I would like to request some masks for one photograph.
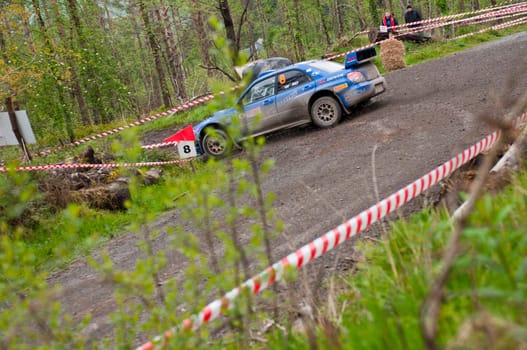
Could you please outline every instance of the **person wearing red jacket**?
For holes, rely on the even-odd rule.
[[[397,22],[396,18],[391,13],[387,11],[383,17],[382,20],[382,24],[380,25],[387,27],[388,32],[395,33],[396,33],[396,27],[398,23]]]

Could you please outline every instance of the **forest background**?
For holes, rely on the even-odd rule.
[[[209,92],[213,83],[224,84],[238,79],[233,67],[250,59],[278,56],[286,57],[294,62],[319,57],[344,40],[363,30],[377,27],[384,12],[389,9],[402,24],[407,3],[403,1],[383,0],[235,0],[101,0],[97,1],[75,0],[16,0],[0,2],[0,109],[4,111],[27,110],[38,141],[48,146],[68,143],[94,132],[105,130],[110,125],[140,118],[155,111],[164,110]],[[426,18],[473,10],[496,4],[496,0],[415,0],[412,5]],[[225,46],[232,54],[226,54]]]
[[[208,92],[218,84],[234,84],[236,79],[233,66],[243,63],[260,37],[263,41],[263,50],[252,58],[283,56],[295,61],[321,56],[360,31],[378,26],[382,14],[388,8],[401,22],[407,2],[346,0],[238,1],[74,1],[16,1],[0,1],[0,103],[3,110],[26,109],[40,144],[48,146],[66,143],[153,112],[166,109]],[[335,312],[331,323],[321,316],[316,330],[309,329],[301,339],[284,338],[280,328],[276,327],[277,347],[306,348],[313,343],[313,333],[325,335],[317,341],[328,344],[320,348],[352,348],[350,342],[359,340],[364,348],[409,348],[408,343],[422,349],[417,315],[421,300],[426,295],[431,273],[417,270],[415,266],[429,266],[430,272],[443,263],[438,257],[448,239],[450,224],[437,214],[426,213],[410,224],[400,223],[392,238],[384,244],[365,248],[366,263],[353,287],[344,292],[342,305],[351,304],[342,315]],[[441,344],[453,338],[474,310],[491,310],[490,316],[482,315],[485,329],[510,331],[514,336],[503,337],[506,346],[511,341],[525,342],[525,268],[525,176],[506,197],[496,200],[486,199],[484,212],[474,220],[484,222],[470,231],[477,238],[454,271],[453,294],[464,296],[448,304],[442,322]],[[51,299],[45,287],[45,274],[36,271],[44,257],[3,234],[0,244],[1,309],[2,348],[18,348],[37,339],[53,348],[82,348],[88,345],[83,333],[89,322],[89,315],[81,321],[61,318],[60,308]],[[163,257],[154,256],[129,274],[113,269],[108,262],[100,266],[104,276],[116,285],[120,311],[112,317],[116,329],[112,340],[126,349],[138,345],[137,334],[150,337],[180,322],[180,318],[168,311],[179,305],[173,282],[163,286],[172,293],[161,294],[156,274],[163,265]],[[99,225],[82,217],[89,210],[71,206],[53,223],[64,236],[54,236],[65,245],[52,248],[50,240],[40,244],[40,250],[48,252],[45,258],[70,252],[87,234],[81,230],[107,231],[129,220],[123,213],[109,219],[98,212]],[[24,174],[7,179],[0,187],[0,205],[19,216],[35,192],[35,186]],[[493,1],[414,1],[423,18],[474,10],[495,4]],[[209,296],[221,281],[221,287],[230,288],[236,283],[210,268],[201,275],[190,269],[195,281],[205,276],[210,280],[205,293],[197,283],[188,284],[182,299],[194,306],[198,295]],[[138,228],[158,210],[153,204],[163,205],[158,192],[144,192],[129,210]],[[186,174],[206,184],[200,187],[186,177],[161,189],[169,196],[195,185],[208,195],[211,176]],[[240,330],[230,347],[243,348],[255,340],[241,313],[232,324],[232,329]],[[204,329],[195,339],[173,339],[176,348],[182,348],[178,342],[194,348],[211,347],[208,330]],[[150,291],[149,300],[138,298],[138,304],[131,302],[130,291]],[[231,176],[248,173],[252,164],[241,162]],[[401,286],[395,303],[384,294],[395,286]],[[349,323],[338,336],[334,331],[335,319]],[[437,232],[431,242],[419,239],[422,231]],[[152,311],[147,322],[139,325],[140,316],[145,309]],[[2,217],[0,232],[10,232]],[[238,265],[234,257],[228,256],[226,264]],[[247,192],[258,193],[253,187],[242,183]],[[15,190],[17,197],[9,197],[4,189]],[[242,307],[253,308],[249,297]],[[146,251],[152,238],[147,236],[144,244]],[[188,248],[188,256],[197,256],[196,251]],[[250,250],[263,245],[256,240]],[[240,271],[229,275],[240,280]],[[490,299],[489,305],[482,304],[483,297]],[[144,215],[144,206],[153,212]],[[393,261],[394,252],[403,252]],[[130,146],[122,152],[130,156]],[[272,342],[261,347],[274,348]],[[391,270],[401,278],[391,277]],[[153,308],[163,298],[161,307]],[[215,344],[219,348],[226,348],[225,344]]]

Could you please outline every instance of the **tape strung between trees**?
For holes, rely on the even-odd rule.
[[[90,141],[105,137],[135,126],[141,125],[159,118],[159,117],[171,115],[178,112],[206,102],[214,98],[218,95],[226,94],[223,90],[216,94],[211,94],[194,99],[184,104],[164,112],[156,114],[152,116],[146,117],[136,122],[85,138],[66,145],[60,146],[39,152],[35,155],[43,156],[71,146],[77,146]],[[491,17],[504,11],[517,11],[526,10],[527,2],[522,2],[513,4],[492,6],[479,10],[467,12],[460,14],[450,15],[427,19],[417,22],[410,23],[411,25],[420,24],[426,24],[449,19],[457,18],[469,15],[490,12],[481,16]],[[413,34],[451,24],[451,22],[445,22],[425,27],[421,27],[417,30],[412,30],[398,35]],[[326,58],[326,60],[333,60],[339,57],[342,57],[351,52],[380,44],[382,41],[375,43],[340,54],[332,56]],[[397,26],[398,29],[408,30],[411,28],[405,28],[410,24],[402,24]],[[462,21],[468,21],[474,18],[459,20]],[[235,85],[234,89],[238,88]]]

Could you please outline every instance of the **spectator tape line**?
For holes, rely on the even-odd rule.
[[[491,17],[506,14],[525,11],[527,8],[527,3],[521,3],[521,4],[510,7],[492,12],[481,16],[472,17],[472,18],[432,24],[428,26],[421,27],[417,29],[411,28],[413,30],[402,33],[393,35],[395,38],[399,37],[403,37],[404,35],[413,34],[426,31],[432,29],[438,28],[449,25],[454,24],[466,22],[473,20],[477,18]],[[391,39],[386,39],[373,43],[342,53],[331,56],[326,58],[326,60],[331,61],[337,58],[343,57],[352,52],[358,51],[366,48],[373,47],[380,44],[385,41]]]
[[[62,149],[73,146],[78,146],[87,142],[106,137],[122,131],[129,128],[145,124],[145,123],[153,121],[161,117],[168,116],[181,111],[189,109],[197,105],[202,104],[216,97],[212,94],[209,95],[195,99],[184,104],[164,112],[159,113],[142,119],[137,121],[121,127],[115,128],[111,130],[87,137],[80,140],[75,141],[65,145],[60,146],[37,153],[37,156],[47,155]]]
[[[498,140],[501,132],[497,130],[425,175],[418,179],[330,231],[270,266],[263,271],[227,293],[221,298],[210,303],[198,314],[184,320],[179,328],[185,331],[196,330],[203,325],[216,319],[225,311],[232,308],[235,300],[245,288],[255,295],[281,279],[287,267],[294,267],[298,269],[333,249],[418,196],[420,194],[450,175],[456,170],[483,152],[488,151]],[[138,350],[151,350],[163,348],[166,343],[177,333],[177,327],[172,329],[135,349]],[[527,112],[515,119],[514,126],[517,127],[527,119]]]
[[[8,172],[12,170],[19,172],[28,171],[50,171],[58,169],[66,169],[89,168],[107,168],[130,167],[141,167],[154,166],[169,165],[188,162],[192,160],[192,158],[187,159],[183,159],[170,161],[146,162],[126,163],[115,163],[93,164],[79,163],[81,164],[58,164],[46,165],[24,166],[17,167],[11,168],[4,166],[0,168],[0,172]]]

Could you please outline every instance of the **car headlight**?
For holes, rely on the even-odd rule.
[[[357,71],[355,71],[347,74],[347,79],[353,83],[360,83],[365,81],[366,80],[363,74]]]

